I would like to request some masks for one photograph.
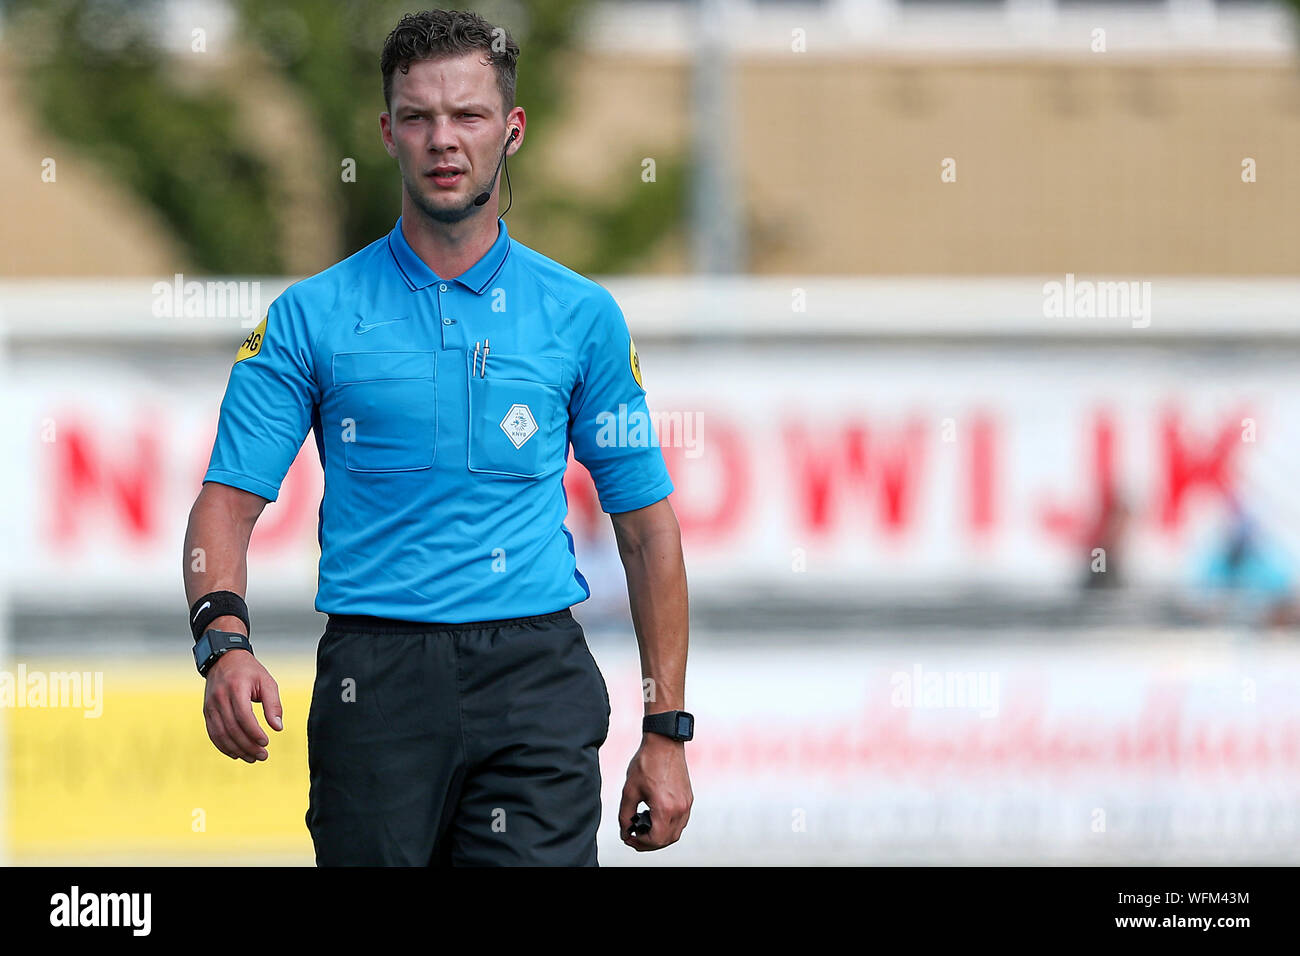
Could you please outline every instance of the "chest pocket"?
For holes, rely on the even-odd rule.
[[[437,440],[436,351],[378,351],[339,353],[333,357],[334,384],[338,393],[338,427],[342,430],[345,467],[351,472],[387,472],[429,469],[433,465]]]
[[[474,354],[471,349],[465,358],[468,378],[468,467],[470,471],[524,478],[537,478],[557,467],[563,468],[567,413],[563,397],[564,356],[560,355],[503,354],[490,351],[485,364],[479,355],[480,368],[474,369]]]

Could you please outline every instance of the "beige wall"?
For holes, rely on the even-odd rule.
[[[898,273],[1001,274],[1043,273],[1288,274],[1300,273],[1300,188],[1292,181],[1300,154],[1300,78],[1294,68],[1219,61],[928,62],[905,59],[866,61],[784,57],[742,61],[736,74],[737,138],[733,159],[741,179],[753,271],[761,273],[894,274]],[[669,60],[625,62],[615,57],[587,57],[571,75],[578,105],[563,129],[571,145],[550,152],[577,187],[627,173],[601,142],[643,143],[648,156],[686,147],[688,78],[684,64]],[[648,271],[688,270],[680,236],[647,253]],[[1245,156],[1257,160],[1257,183],[1240,180]],[[940,181],[941,161],[956,159],[957,182]]]
[[[790,58],[744,64],[742,108],[747,202],[754,223],[753,268],[758,272],[895,273],[1030,273],[1095,272],[1268,274],[1300,272],[1300,193],[1294,179],[1300,154],[1300,84],[1294,69],[1206,63],[1022,63],[797,62]],[[1258,161],[1258,182],[1248,185],[1240,180],[1243,157]],[[957,182],[941,183],[940,165],[945,156],[956,159]]]
[[[1227,61],[997,61],[834,60],[790,57],[744,60],[737,68],[735,160],[747,214],[752,270],[759,273],[880,274],[1300,274],[1300,190],[1292,181],[1300,154],[1300,77],[1294,67]],[[0,173],[9,186],[0,240],[5,275],[168,273],[181,258],[155,217],[38,133],[0,73]],[[687,148],[689,76],[681,60],[586,54],[569,71],[575,109],[528,145],[568,188],[597,194],[641,173],[626,156],[663,156]],[[640,268],[648,272],[689,272],[686,245],[679,234],[646,251]],[[307,234],[330,234],[336,211],[307,193],[293,198]],[[43,155],[60,157],[58,187],[44,187],[38,179]],[[1240,181],[1245,156],[1258,162],[1258,182]],[[956,159],[957,182],[940,182],[943,158]],[[524,238],[547,252],[544,234]]]

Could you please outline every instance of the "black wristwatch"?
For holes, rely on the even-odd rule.
[[[678,741],[688,741],[693,738],[694,720],[693,714],[683,711],[669,711],[643,716],[643,733],[657,733]]]
[[[224,654],[233,649],[242,649],[252,652],[251,644],[247,636],[233,632],[227,632],[209,628],[199,639],[194,646],[194,658],[199,673],[206,678],[207,673],[216,661]]]

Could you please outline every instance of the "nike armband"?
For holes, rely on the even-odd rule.
[[[212,621],[223,616],[232,615],[240,619],[251,636],[251,627],[246,603],[240,595],[228,590],[209,592],[198,599],[190,609],[190,624],[196,643]]]

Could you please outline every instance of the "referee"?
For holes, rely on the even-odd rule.
[[[389,234],[280,295],[237,353],[224,394],[214,447],[185,535],[185,582],[197,666],[206,679],[203,713],[211,742],[231,759],[266,760],[268,741],[251,705],[259,701],[270,728],[284,729],[277,687],[250,644],[246,551],[254,524],[312,430],[325,478],[317,531],[321,551],[316,609],[327,614],[307,724],[311,792],[306,819],[319,865],[597,865],[596,834],[601,815],[598,751],[609,731],[607,688],[570,608],[591,594],[576,564],[563,483],[569,448],[589,470],[614,530],[626,576],[646,692],[642,742],[629,764],[617,820],[624,843],[643,852],[675,843],[687,822],[693,799],[684,752],[694,720],[683,708],[688,616],[686,578],[669,477],[654,434],[638,442],[620,418],[643,422],[647,411],[636,350],[619,307],[606,289],[512,239],[499,215],[499,169],[523,145],[527,117],[515,103],[517,44],[474,13],[438,10],[404,16],[383,45],[381,137],[402,175],[402,214]]]

